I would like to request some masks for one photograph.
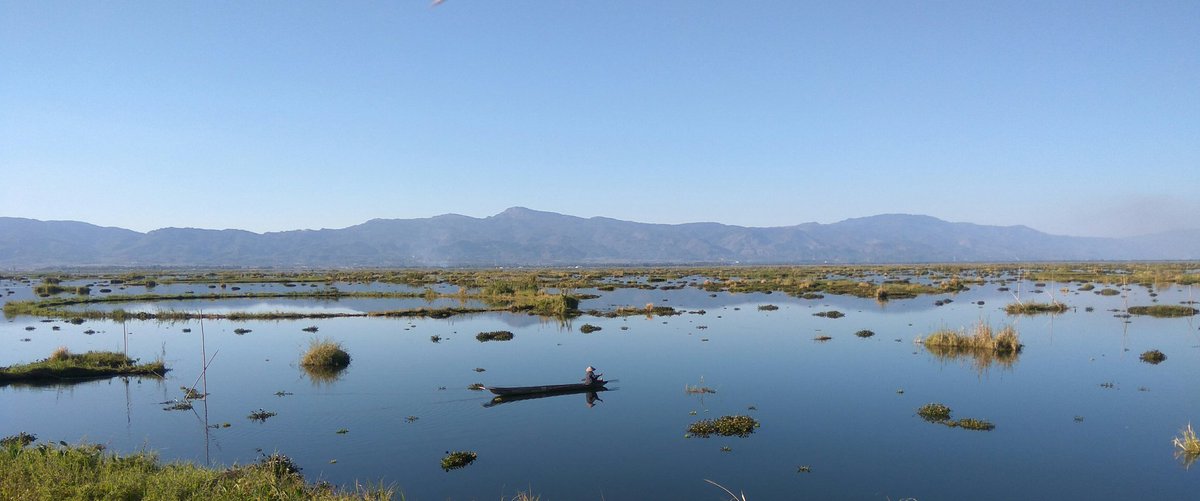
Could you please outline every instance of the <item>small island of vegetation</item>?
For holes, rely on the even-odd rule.
[[[15,383],[31,383],[79,380],[129,375],[162,377],[168,370],[161,360],[143,364],[121,353],[113,352],[90,351],[82,354],[75,354],[61,346],[47,358],[36,362],[0,368],[0,385]]]

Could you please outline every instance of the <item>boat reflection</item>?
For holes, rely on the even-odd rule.
[[[505,403],[567,395],[585,393],[585,403],[589,408],[594,406],[596,402],[604,402],[598,397],[598,392],[609,391],[608,389],[601,387],[602,388],[580,389],[567,390],[552,392],[503,396],[496,396],[490,401],[482,405],[485,407],[491,407]]]

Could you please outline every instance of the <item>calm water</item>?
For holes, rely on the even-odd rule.
[[[299,462],[307,479],[344,484],[378,480],[397,486],[410,499],[493,499],[528,488],[548,499],[722,499],[722,492],[703,481],[710,478],[753,499],[1111,499],[1126,498],[1193,499],[1200,486],[1200,463],[1189,470],[1173,456],[1171,440],[1188,421],[1200,425],[1200,331],[1197,319],[1116,318],[1109,309],[1152,304],[1146,290],[1133,286],[1128,298],[1061,291],[1062,283],[1043,288],[1077,309],[1057,316],[1009,317],[1000,309],[1014,298],[991,283],[955,295],[929,296],[886,303],[834,296],[808,301],[777,294],[725,294],[690,288],[669,291],[620,289],[583,303],[582,309],[653,303],[706,314],[614,319],[582,317],[567,325],[523,315],[487,314],[440,320],[355,318],[258,322],[204,322],[209,357],[207,421],[203,402],[194,411],[164,411],[160,403],[178,397],[201,373],[200,323],[128,323],[130,355],[147,360],[162,356],[173,369],[164,381],[115,378],[67,386],[0,388],[0,436],[29,431],[43,440],[102,442],[117,451],[156,450],[165,458],[224,465],[257,460],[261,452],[281,451]],[[122,349],[122,326],[107,321],[73,325],[22,317],[0,323],[0,366],[39,359],[63,344],[73,351]],[[941,327],[966,327],[982,319],[996,325],[1015,321],[1026,348],[1013,365],[981,368],[969,360],[941,361],[912,340]],[[575,382],[589,364],[617,380],[592,408],[582,394],[485,406],[491,395],[466,389],[472,383],[509,386]],[[313,335],[300,329],[311,325],[346,346],[354,361],[336,382],[314,382],[296,364]],[[205,311],[365,311],[398,307],[399,299],[326,302],[276,300],[204,302]],[[763,425],[747,438],[684,438],[688,423],[729,414],[750,414]],[[981,417],[998,425],[989,433],[927,424],[914,414],[919,405],[937,401],[952,407],[955,417]],[[465,469],[443,472],[438,460],[450,450],[475,450],[480,458]],[[1192,297],[1188,288],[1159,289],[1159,304],[1174,304]],[[503,329],[516,333],[513,341],[479,343],[475,333]],[[1159,348],[1169,359],[1156,367],[1138,361],[1139,353]],[[29,298],[28,285],[6,282],[7,299]],[[279,413],[263,423],[248,420],[247,414],[261,408]],[[688,395],[683,387],[702,382],[717,394]],[[163,303],[136,309],[186,309],[200,305]],[[1023,298],[1050,299],[1026,282]],[[847,315],[835,320],[812,315],[835,308]],[[577,330],[584,322],[604,328],[588,335]],[[877,334],[864,340],[853,335],[861,328]],[[780,306],[778,311],[759,311],[766,303]]]

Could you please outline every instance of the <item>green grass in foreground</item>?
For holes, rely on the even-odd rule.
[[[326,484],[308,485],[295,465],[286,455],[274,454],[255,464],[225,468],[207,468],[188,463],[162,464],[154,453],[140,452],[125,456],[105,453],[101,446],[89,445],[68,446],[46,445],[26,447],[9,444],[0,449],[0,499],[183,499],[232,500],[259,499],[288,500],[390,500],[395,495],[394,489],[380,485],[357,485],[353,492],[341,492]]]
[[[64,348],[59,348],[48,358],[37,362],[0,368],[0,384],[19,382],[30,382],[108,377],[123,375],[163,376],[168,370],[162,361],[156,361],[144,364],[138,364],[136,359],[132,359],[121,353],[113,352],[89,352],[81,354],[72,354]]]

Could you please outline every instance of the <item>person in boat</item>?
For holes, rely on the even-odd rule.
[[[602,374],[596,373],[594,367],[588,366],[585,370],[585,376],[583,379],[583,384],[587,385],[591,385],[603,382]]]

